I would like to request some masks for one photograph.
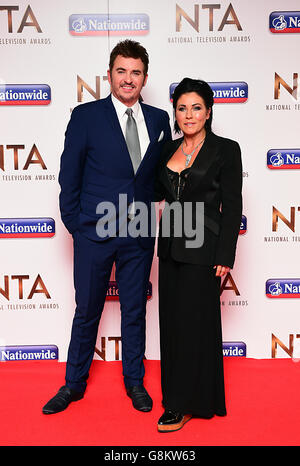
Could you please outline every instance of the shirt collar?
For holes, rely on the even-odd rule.
[[[119,118],[122,118],[124,115],[128,107],[119,100],[112,94],[111,93],[112,102],[114,106],[116,111]],[[137,118],[139,113],[140,107],[139,101],[138,101],[131,107],[133,111],[133,115]]]

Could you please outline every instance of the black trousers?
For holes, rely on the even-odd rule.
[[[164,407],[185,414],[192,414],[198,417],[210,418],[215,414],[222,416],[226,414],[223,367],[222,338],[220,307],[220,277],[216,277],[214,266],[206,266],[177,262],[170,257],[159,260],[159,315],[160,329],[162,401]]]

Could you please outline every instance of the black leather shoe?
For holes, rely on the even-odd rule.
[[[186,422],[188,422],[192,417],[192,415],[185,415],[166,409],[164,413],[160,418],[158,422],[158,431],[161,432],[170,432],[178,430],[182,428]]]
[[[66,386],[62,386],[54,397],[50,399],[48,403],[43,407],[42,412],[45,414],[54,414],[65,410],[72,401],[76,401],[82,399],[85,393],[77,392]]]
[[[133,403],[134,408],[140,411],[147,412],[151,411],[153,404],[151,397],[149,395],[143,385],[137,385],[139,386],[134,386],[126,388],[127,394],[132,400],[132,405]]]

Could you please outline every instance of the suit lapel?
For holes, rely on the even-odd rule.
[[[183,190],[183,197],[190,196],[194,188],[196,188],[203,183],[203,181],[206,176],[209,169],[213,163],[216,159],[219,147],[219,145],[216,137],[213,133],[209,133],[206,137],[205,141],[202,147],[198,153],[191,168],[187,181]]]
[[[151,148],[154,143],[158,137],[155,133],[154,121],[152,117],[151,110],[141,102],[140,103],[141,109],[143,113],[145,122],[147,129],[149,137],[149,144],[143,157],[139,166],[136,174],[141,170],[143,166],[149,156],[150,156],[151,152]]]
[[[155,130],[152,117],[151,112],[147,106],[145,106],[141,101],[140,105],[144,116],[145,121],[149,136],[150,144],[155,140]]]
[[[198,180],[206,174],[209,168],[215,159],[218,148],[215,135],[213,133],[209,133],[206,137],[205,141],[203,145],[199,151],[192,165],[191,170],[192,174],[196,176]]]
[[[113,131],[115,135],[119,140],[119,142],[126,145],[126,143],[119,122],[117,114],[111,99],[111,95],[109,95],[105,100],[105,105],[107,112],[107,116],[112,127]]]
[[[112,102],[111,95],[109,95],[105,100],[105,105],[107,112],[107,116],[113,131],[113,136],[117,143],[120,148],[120,152],[124,153],[128,158],[128,162],[134,174],[133,169],[132,163],[125,139],[122,131],[116,111],[114,106]]]

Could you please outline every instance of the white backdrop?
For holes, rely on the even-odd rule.
[[[47,2],[36,0],[19,0],[13,5],[0,1],[0,53],[1,61],[0,84],[0,189],[1,209],[0,218],[0,343],[2,360],[22,358],[30,346],[44,356],[49,345],[57,347],[60,362],[66,360],[74,307],[72,240],[61,222],[58,206],[58,175],[65,130],[72,108],[80,103],[107,96],[110,91],[106,76],[110,51],[117,42],[127,37],[140,41],[147,49],[150,57],[149,78],[142,95],[145,102],[167,110],[173,125],[172,106],[169,97],[169,87],[186,76],[203,79],[212,83],[229,83],[229,88],[244,82],[248,93],[246,101],[215,103],[213,129],[219,135],[237,140],[242,150],[244,176],[243,198],[244,202],[243,213],[247,220],[247,231],[239,236],[236,263],[233,271],[225,279],[221,296],[224,347],[233,349],[231,354],[257,358],[292,357],[297,360],[300,337],[299,314],[299,220],[299,127],[300,105],[298,82],[299,31],[296,26],[300,21],[299,2],[295,0],[251,0],[218,0],[219,4],[199,3],[189,0],[129,0],[122,2],[115,0],[54,0]],[[99,329],[96,359],[116,360],[121,358],[119,301],[107,300]],[[157,275],[157,260],[155,256],[151,273],[152,295],[148,301],[146,359],[159,359]],[[13,94],[21,84],[38,90],[42,84],[51,88],[51,101],[45,105],[14,101]],[[16,236],[11,225],[24,225],[30,218],[36,224],[50,218],[55,221],[55,235],[25,238],[21,227]],[[275,170],[267,167],[267,154],[272,148],[275,152]],[[275,279],[274,295],[266,296],[266,281]],[[113,21],[128,23],[135,31],[122,32]],[[269,17],[272,12],[276,12],[272,17],[279,33],[269,30]],[[276,232],[273,223],[273,208],[279,211]],[[285,158],[294,162],[285,169]],[[112,31],[106,31],[109,18]],[[276,73],[279,80],[276,96]]]

